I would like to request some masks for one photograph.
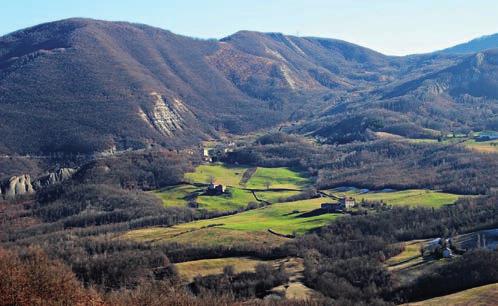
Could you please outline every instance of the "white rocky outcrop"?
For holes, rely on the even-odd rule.
[[[152,126],[162,134],[166,136],[173,136],[175,131],[184,129],[184,124],[183,115],[190,112],[188,109],[179,98],[173,98],[165,100],[163,96],[156,92],[151,92],[150,95],[153,99],[153,106],[152,110],[148,112],[144,112],[141,108],[138,113],[140,117],[150,125]]]
[[[0,182],[0,198],[9,199],[14,199],[21,196],[27,195],[34,194],[36,190],[40,189],[44,187],[62,182],[70,178],[76,171],[76,169],[70,168],[61,168],[54,172],[51,172],[43,176],[39,177],[35,180],[32,180],[30,174],[25,174],[17,176],[13,176],[6,180]]]
[[[71,177],[76,171],[76,169],[70,168],[61,168],[54,172],[51,172],[46,175],[39,177],[33,184],[34,189],[39,189],[44,187],[62,182],[67,179]]]
[[[33,194],[35,191],[32,184],[30,175],[25,174],[18,176],[14,176],[0,184],[0,187],[2,195],[5,199],[12,199],[16,197],[26,195]]]

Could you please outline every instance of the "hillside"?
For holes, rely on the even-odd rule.
[[[459,58],[455,58],[453,63],[446,66],[442,65],[433,71],[424,73],[413,73],[402,79],[366,92],[352,100],[326,108],[317,120],[306,122],[297,128],[298,131],[312,133],[333,142],[345,143],[354,140],[365,140],[374,137],[369,131],[381,131],[412,138],[435,138],[442,133],[453,131],[466,134],[471,131],[494,130],[498,129],[498,81],[498,50],[490,50]]]
[[[490,49],[498,48],[498,34],[491,34],[493,35],[488,35],[477,38],[461,44],[456,45],[452,47],[441,50],[439,53],[450,54],[468,54],[475,53],[483,51]]]
[[[342,41],[314,38],[305,38],[243,31],[221,40],[200,40],[174,34],[168,31],[143,25],[120,22],[110,22],[87,19],[69,19],[39,25],[0,37],[0,110],[2,114],[0,153],[88,153],[113,149],[139,148],[151,143],[172,146],[189,144],[204,138],[216,137],[219,131],[238,133],[276,124],[292,117],[298,119],[311,113],[325,104],[333,104],[340,93],[385,82],[395,75],[393,59],[373,51]]]
[[[498,297],[498,284],[492,284],[466,290],[456,293],[423,301],[420,302],[407,304],[408,305],[417,305],[421,306],[428,305],[462,305],[493,305],[496,301]]]

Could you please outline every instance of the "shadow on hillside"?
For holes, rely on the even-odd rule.
[[[326,210],[324,210],[320,208],[313,210],[296,216],[296,218],[307,218],[322,215],[327,213]]]

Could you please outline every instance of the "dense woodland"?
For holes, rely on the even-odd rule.
[[[382,262],[402,251],[397,242],[415,239],[449,236],[498,226],[497,198],[490,190],[495,181],[495,155],[470,154],[461,147],[377,141],[336,146],[319,144],[298,136],[281,133],[275,133],[260,137],[251,142],[238,143],[236,150],[222,157],[225,161],[261,166],[292,166],[311,175],[317,188],[356,184],[372,188],[397,187],[423,187],[433,184],[449,191],[465,186],[464,192],[489,194],[484,196],[460,200],[458,204],[438,209],[419,209],[379,207],[364,214],[358,214],[341,218],[330,225],[279,247],[270,248],[247,244],[226,247],[160,243],[153,244],[115,238],[130,229],[152,226],[166,226],[222,215],[216,212],[209,213],[184,207],[163,207],[160,201],[145,191],[182,182],[184,173],[192,169],[199,161],[182,152],[158,150],[135,152],[102,158],[83,165],[71,179],[39,190],[36,195],[1,203],[1,268],[12,282],[0,281],[0,290],[13,299],[44,299],[44,294],[69,301],[122,305],[153,297],[159,301],[174,299],[186,304],[216,305],[215,300],[234,305],[244,300],[258,301],[270,288],[286,282],[287,276],[284,271],[260,265],[254,273],[235,274],[232,269],[226,268],[223,274],[197,278],[187,286],[179,286],[179,276],[174,264],[191,260],[243,256],[264,259],[276,259],[295,255],[305,259],[305,284],[323,294],[323,299],[308,303],[340,305],[357,304],[391,304],[426,298],[498,281],[496,274],[476,267],[488,267],[496,264],[496,257],[482,250],[459,258],[433,275],[421,278],[410,287],[400,287],[398,281],[386,269]],[[48,284],[59,278],[69,279],[65,286],[47,292],[44,288],[18,289],[33,285],[35,273],[44,273]],[[382,177],[378,169],[389,164],[392,173]],[[413,171],[414,175],[403,177],[400,169]],[[426,173],[432,168],[440,173],[432,178]],[[436,288],[426,285],[435,281],[445,284]],[[480,180],[472,179],[472,173],[479,174]],[[466,277],[470,268],[476,273]],[[462,280],[457,285],[450,278]],[[400,182],[395,187],[388,182]]]
[[[364,142],[356,142],[344,145],[335,146],[331,145],[320,145],[300,137],[281,133],[275,133],[260,137],[252,143],[243,145],[233,152],[229,153],[224,159],[228,162],[272,167],[281,166],[295,167],[308,172],[316,178],[316,187],[322,189],[343,186],[353,186],[372,189],[380,189],[389,188],[396,189],[423,188],[438,189],[459,194],[486,194],[498,182],[498,155],[492,154],[476,153],[457,145],[412,143],[400,141],[379,140]]]
[[[452,293],[464,289],[490,283],[498,282],[498,275],[495,269],[489,268],[496,266],[496,252],[483,250],[468,254],[444,266],[433,275],[421,278],[408,288],[395,289],[397,281],[390,276],[382,262],[401,251],[395,246],[394,242],[434,237],[448,237],[457,233],[464,233],[485,228],[494,228],[498,226],[498,216],[497,195],[470,200],[462,201],[455,205],[446,207],[439,210],[398,208],[364,216],[355,216],[340,219],[314,234],[306,235],[298,240],[295,246],[305,259],[305,273],[307,284],[336,301],[339,305],[365,303],[370,304],[379,304],[404,302]],[[434,287],[434,280],[438,285]]]

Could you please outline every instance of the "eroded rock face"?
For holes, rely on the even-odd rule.
[[[30,174],[26,174],[18,176],[14,176],[6,180],[0,182],[0,199],[3,198],[8,200],[17,198],[21,196],[33,194],[38,190],[44,187],[62,182],[70,178],[76,171],[76,169],[70,168],[61,168],[55,172],[51,172],[32,181]]]
[[[76,169],[70,168],[60,168],[60,169],[54,172],[50,172],[50,173],[44,176],[38,178],[33,184],[34,189],[38,189],[51,185],[59,183],[71,177],[76,171]]]
[[[14,176],[0,184],[0,188],[2,192],[2,196],[6,199],[12,199],[21,196],[26,195],[33,194],[35,191],[32,184],[30,175],[27,174],[19,176]]]
[[[150,95],[153,100],[153,107],[151,111],[146,113],[141,108],[138,113],[141,118],[149,125],[165,136],[174,136],[175,131],[183,130],[185,126],[183,118],[184,115],[192,115],[188,109],[179,98],[174,98],[168,99],[156,92],[151,92]]]

